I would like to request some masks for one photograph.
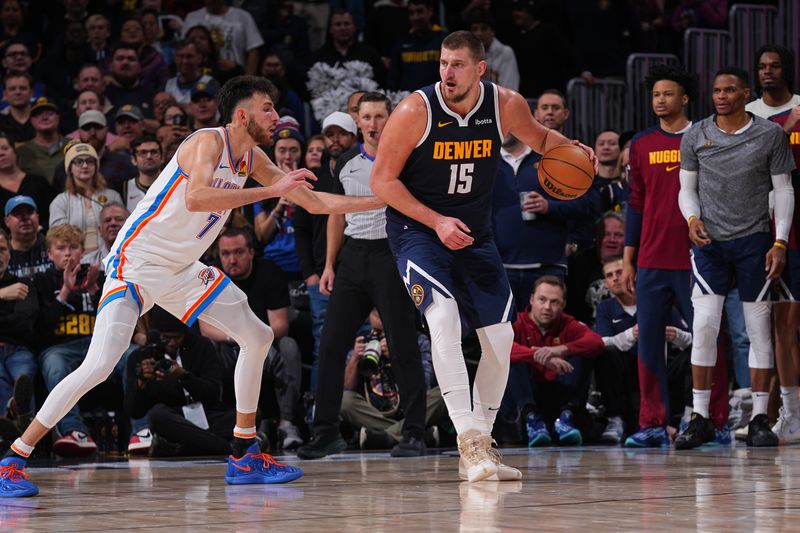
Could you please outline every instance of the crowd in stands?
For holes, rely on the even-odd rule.
[[[450,30],[472,31],[486,48],[486,79],[518,91],[532,102],[535,120],[562,133],[570,114],[564,94],[569,78],[624,77],[626,56],[633,52],[679,52],[686,27],[722,28],[732,1],[382,0],[285,1],[147,0],[121,2],[0,0],[0,50],[2,66],[0,117],[0,407],[0,445],[10,445],[51,389],[80,364],[88,348],[104,279],[102,264],[121,228],[185,138],[201,128],[222,127],[215,97],[225,81],[242,74],[265,76],[275,84],[280,118],[266,151],[282,171],[306,167],[316,174],[315,190],[345,194],[370,194],[344,178],[341,169],[369,174],[370,138],[378,127],[362,112],[376,101],[389,112],[393,103],[374,98],[376,89],[395,99],[439,79],[439,45]],[[235,210],[204,261],[219,268],[248,295],[250,307],[276,334],[262,377],[259,433],[277,450],[297,450],[316,432],[335,432],[342,448],[391,449],[394,456],[424,453],[425,446],[452,445],[456,440],[434,377],[425,326],[404,293],[376,291],[383,286],[401,287],[386,242],[382,213],[341,216],[312,215],[283,197]],[[631,203],[631,145],[635,132],[604,131],[582,142],[593,147],[601,164],[593,186],[582,198],[566,202],[549,197],[538,183],[539,154],[511,136],[504,141],[492,202],[494,234],[518,307],[511,370],[495,433],[501,444],[535,446],[622,442],[642,428],[636,294],[626,289],[624,271],[628,263],[626,219],[642,214]],[[129,349],[108,381],[74,408],[54,429],[51,451],[62,457],[93,455],[101,449],[158,456],[226,454],[235,416],[232,379],[239,346],[223,333],[204,323],[190,328],[157,307],[140,319]],[[749,341],[736,288],[727,296],[720,354],[731,363],[724,368],[723,423],[731,429],[746,427],[752,402],[747,364]],[[790,52],[772,46],[746,67],[760,89],[753,113],[767,118],[778,114],[798,159],[800,96],[794,93]],[[692,406],[690,359],[692,324],[684,309],[673,306],[666,327],[664,349],[670,412],[665,414],[670,433],[689,423]],[[320,63],[336,70],[351,62],[365,63],[361,89],[342,95],[333,91],[317,97],[307,83],[309,70]],[[109,428],[93,420],[98,410],[113,413],[117,440],[107,446]],[[477,342],[467,335],[464,344],[474,374]],[[351,292],[335,296],[334,281],[352,284]],[[797,350],[797,327],[782,341]]]

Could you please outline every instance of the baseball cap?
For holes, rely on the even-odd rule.
[[[87,155],[92,157],[96,160],[99,160],[96,150],[90,145],[86,143],[75,143],[70,145],[66,152],[64,161],[65,169],[68,173],[72,160],[81,155]]]
[[[38,97],[31,109],[30,114],[33,115],[37,114],[37,113],[46,109],[50,109],[58,113],[58,106],[51,100],[46,97]]]
[[[36,204],[34,200],[30,196],[22,195],[18,195],[11,198],[6,202],[4,210],[5,216],[7,216],[17,207],[21,205],[27,205],[31,207],[35,210],[38,209]]]
[[[279,139],[293,138],[299,141],[302,146],[305,142],[304,137],[299,129],[299,124],[295,118],[287,115],[280,118],[276,125],[276,128],[273,134],[273,141],[277,142]]]
[[[144,117],[139,107],[131,104],[126,104],[119,108],[115,116],[115,121],[117,121],[123,117],[128,117],[138,121],[142,121]]]
[[[357,133],[357,128],[355,122],[349,114],[340,111],[335,111],[329,115],[323,120],[322,127],[323,135],[330,126],[339,126],[344,130],[354,135]]]
[[[91,124],[99,125],[103,127],[107,127],[107,121],[105,115],[101,111],[95,110],[88,110],[81,113],[78,122],[78,126],[82,128],[82,127],[86,125]]]
[[[190,96],[192,101],[194,101],[195,97],[201,95],[206,95],[212,98],[215,98],[220,88],[219,84],[216,80],[212,79],[207,82],[203,81],[197,82],[192,88],[190,92]]]

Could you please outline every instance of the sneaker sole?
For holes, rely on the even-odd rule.
[[[0,498],[9,498],[32,497],[38,495],[39,491],[38,487],[33,487],[27,490],[15,491],[10,491],[8,492],[0,491]]]
[[[528,447],[541,447],[548,446],[552,444],[552,439],[548,436],[544,435],[540,435],[535,438],[531,441],[528,442]]]
[[[563,436],[559,436],[559,444],[563,446],[580,446],[582,443],[582,437],[580,433],[576,430],[571,430]]]
[[[629,438],[624,442],[624,447],[629,448],[639,449],[650,448],[668,448],[670,444],[665,442],[657,443],[645,443],[634,440]]]
[[[303,476],[304,472],[298,469],[298,472],[287,473],[281,476],[267,477],[257,474],[238,476],[225,476],[225,480],[227,484],[234,485],[259,484],[279,484],[291,482]]]
[[[301,459],[310,460],[318,459],[323,458],[327,456],[343,452],[346,449],[347,445],[343,440],[340,443],[338,442],[329,449],[324,450],[315,450],[310,453],[306,452],[302,452],[301,449],[298,449],[297,457]]]

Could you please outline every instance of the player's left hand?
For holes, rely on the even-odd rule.
[[[553,347],[546,346],[537,348],[534,352],[533,356],[534,361],[545,367],[550,358],[559,357],[557,353]]]
[[[778,246],[774,246],[766,253],[765,270],[767,273],[767,280],[775,280],[782,274],[786,261],[786,251],[782,248]]]
[[[474,238],[467,234],[471,232],[466,224],[457,218],[447,217],[441,217],[434,228],[440,240],[448,249],[453,250],[461,249],[473,244]]]
[[[592,162],[594,169],[595,174],[599,174],[599,161],[593,149],[581,143],[577,140],[571,140],[572,144],[577,146],[586,152]]]

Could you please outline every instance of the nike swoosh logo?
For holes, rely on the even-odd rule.
[[[612,319],[612,323],[618,323],[622,321],[622,319]]]
[[[441,127],[439,128],[452,124],[453,122],[454,121],[444,122],[438,121],[438,127]]]
[[[500,409],[498,408],[489,408],[486,410],[491,411],[497,411]]]
[[[667,166],[666,169],[667,172],[671,172],[671,171],[676,169],[680,167],[680,165],[674,165],[672,166]]]
[[[443,392],[442,395],[443,396],[445,396],[451,392],[453,391],[445,391],[447,392]]]
[[[238,469],[246,472],[251,471],[251,467],[249,466],[243,467],[238,465],[234,463],[232,463],[233,466]]]
[[[224,165],[220,165],[220,167],[218,168],[224,169],[228,169],[231,167]]]

